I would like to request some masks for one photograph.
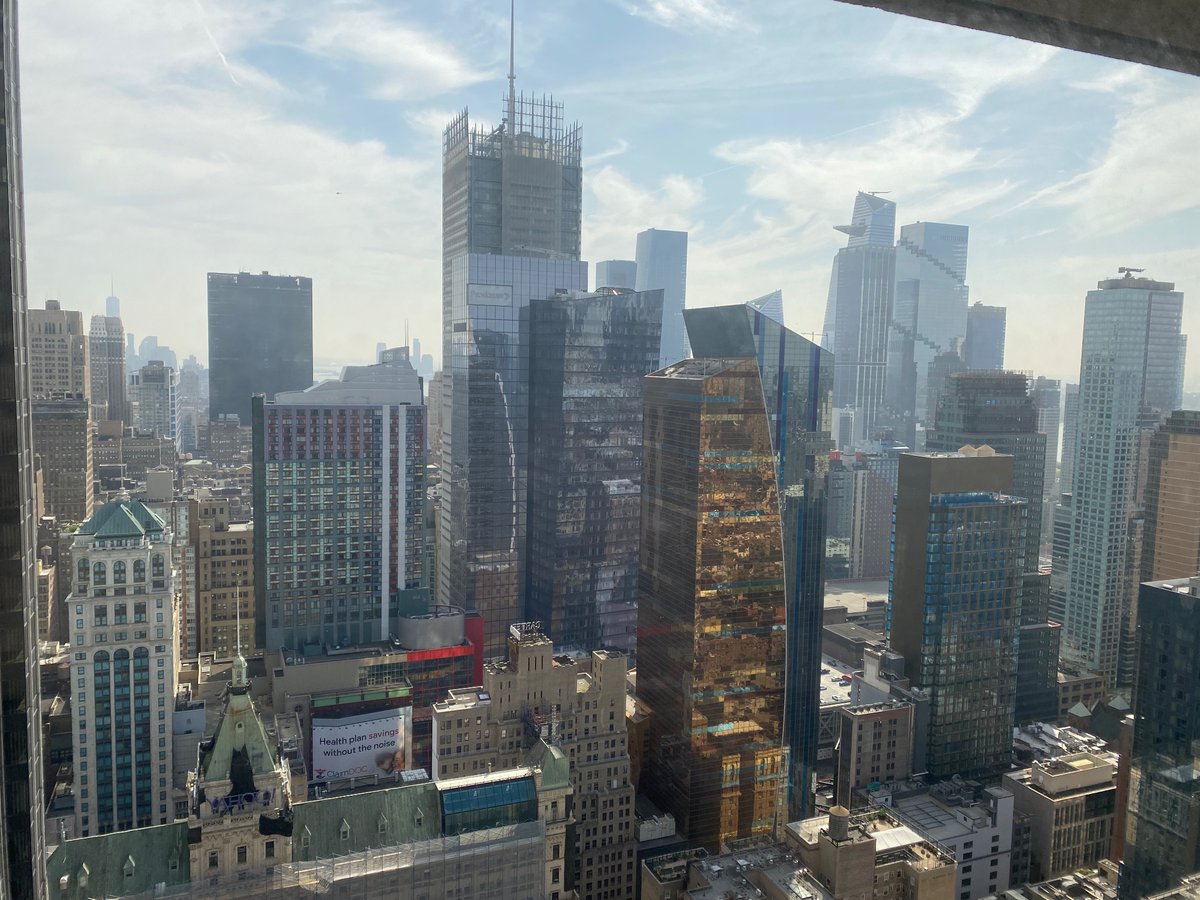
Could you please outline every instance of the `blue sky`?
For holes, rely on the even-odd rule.
[[[783,288],[789,325],[803,332],[820,330],[832,255],[844,239],[830,227],[848,219],[856,190],[891,191],[899,221],[953,221],[972,226],[968,278],[973,300],[1009,306],[1008,365],[1076,380],[1084,293],[1121,265],[1141,266],[1187,293],[1185,329],[1200,290],[1200,180],[1193,171],[1200,141],[1200,79],[890,15],[826,0],[523,0],[517,11],[517,88],[554,94],[583,126],[585,162],[584,259],[632,256],[635,232],[651,226],[690,231],[688,305],[728,303]],[[113,278],[129,329],[205,358],[205,271],[266,270],[314,277],[317,356],[367,359],[378,341],[402,343],[405,325],[436,352],[440,327],[440,132],[449,116],[466,105],[479,121],[497,121],[507,65],[507,4],[500,0],[405,2],[394,0],[213,0],[23,3],[22,76],[30,304],[57,296],[66,307],[98,312]],[[1200,349],[1193,349],[1188,383],[1200,388]]]

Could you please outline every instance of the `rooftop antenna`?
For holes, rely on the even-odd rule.
[[[510,0],[510,54],[508,78],[509,85],[508,104],[508,120],[510,129],[515,129],[515,50],[515,0]]]
[[[242,654],[240,636],[240,582],[235,584],[236,643],[237,653],[234,664],[233,682],[235,686],[245,686],[247,682],[247,664]]]

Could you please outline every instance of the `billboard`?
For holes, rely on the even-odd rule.
[[[399,772],[410,768],[411,722],[411,707],[401,707],[341,718],[312,718],[313,779],[327,781]]]

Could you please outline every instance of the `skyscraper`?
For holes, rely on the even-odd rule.
[[[1065,384],[1063,399],[1063,431],[1061,453],[1061,468],[1059,476],[1059,493],[1072,493],[1073,487],[1075,458],[1077,450],[1077,434],[1079,407],[1079,384]]]
[[[747,305],[761,312],[781,325],[785,325],[782,290],[776,290],[747,302]]]
[[[1029,512],[1024,499],[1010,496],[1014,458],[995,454],[988,448],[973,448],[967,453],[902,454],[895,510],[893,566],[888,611],[888,629],[892,649],[901,654],[913,685],[930,693],[926,765],[932,779],[997,774],[1009,766],[1016,691],[1016,640],[1019,626],[1024,527]]]
[[[440,601],[478,611],[484,619],[486,655],[503,654],[510,624],[522,620],[526,531],[529,364],[527,343],[523,340],[522,321],[532,300],[555,296],[557,291],[586,291],[586,262],[472,254],[455,258],[451,275],[454,341],[449,359],[449,417],[442,420],[441,508],[438,594]]]
[[[93,429],[88,400],[82,394],[34,401],[31,408],[34,436],[34,448],[42,463],[46,512],[64,522],[83,522],[92,515],[94,500],[93,477]]]
[[[158,713],[172,706],[175,698],[177,625],[171,559],[173,534],[160,518],[140,501],[126,501],[102,505],[76,534],[72,552],[75,568],[74,586],[67,602],[72,611],[71,645],[77,659],[87,663],[77,667],[81,689],[72,705],[75,767],[76,835],[87,836],[175,821],[172,795],[172,742]]]
[[[895,293],[888,351],[888,405],[906,443],[912,444],[911,423],[925,421],[932,416],[937,398],[937,385],[931,389],[930,380],[937,381],[958,367],[945,357],[959,355],[967,326],[968,288],[965,281],[968,251],[968,227],[960,225],[920,222],[903,226],[895,250]]]
[[[384,362],[371,366],[347,366],[341,378],[320,383],[306,391],[278,393],[272,402],[257,394],[253,401],[254,570],[257,644],[267,650],[324,643],[336,646],[387,639],[401,610],[401,593],[427,585],[422,565],[425,460],[425,413],[421,384],[403,349],[384,352]]]
[[[884,401],[888,356],[888,326],[891,319],[896,255],[893,244],[895,225],[895,203],[860,191],[856,196],[851,224],[834,228],[848,235],[847,246],[838,251],[834,259],[825,316],[823,346],[833,352],[835,362],[833,396],[834,407],[854,410],[852,436],[840,435],[840,443],[848,447],[873,439]]]
[[[0,182],[4,208],[0,223],[8,260],[0,286],[4,298],[0,305],[0,356],[3,360],[0,397],[4,428],[0,428],[0,501],[5,526],[0,533],[0,632],[6,637],[0,644],[0,716],[4,738],[0,759],[0,808],[3,814],[5,837],[0,846],[0,894],[10,897],[45,897],[45,848],[40,707],[40,680],[37,649],[37,591],[29,378],[26,340],[27,326],[17,24],[16,0],[0,2],[0,77],[3,81],[0,158]]]
[[[210,380],[209,419],[215,422],[225,415],[236,414],[243,423],[250,422],[251,395],[261,393],[269,399],[282,391],[302,391],[313,384],[312,279],[305,277],[271,275],[265,271],[257,275],[242,272],[234,274],[208,273],[208,329]]]
[[[638,696],[651,710],[641,784],[654,801],[674,816],[678,827],[692,842],[713,851],[735,839],[772,833],[786,780],[784,720],[787,671],[786,575],[771,428],[756,360],[750,357],[730,359],[695,358],[674,364],[646,378],[641,574],[640,578]]]
[[[131,374],[129,387],[132,424],[137,432],[170,438],[179,446],[178,433],[178,395],[177,376],[175,370],[155,359],[147,363],[136,372]]]
[[[686,304],[687,250],[688,232],[663,230],[652,228],[638,234],[636,249],[636,289],[640,291],[663,290],[663,311],[661,345],[659,360],[660,368],[688,357],[690,353],[683,312]]]
[[[1173,412],[1152,436],[1149,447],[1145,500],[1145,516],[1139,582],[1145,582],[1188,577],[1200,572],[1200,494],[1200,411],[1178,410]]]
[[[787,788],[788,815],[793,819],[808,814],[818,739],[818,682],[821,656],[820,622],[824,583],[826,496],[833,368],[830,354],[757,310],[742,304],[686,311],[685,317],[693,350],[710,359],[744,359],[755,364],[768,422],[768,435],[775,462],[775,496],[780,518],[786,630],[786,675],[784,707],[784,743],[790,750],[790,770]],[[724,467],[714,461],[712,471],[713,491]],[[701,559],[701,579],[711,575]]]
[[[605,287],[632,290],[636,289],[637,262],[633,260],[614,260],[599,261],[595,265],[595,288],[598,290]]]
[[[1126,900],[1145,897],[1176,884],[1181,877],[1200,869],[1200,778],[1197,771],[1195,749],[1200,738],[1200,718],[1194,686],[1196,661],[1200,656],[1200,576],[1141,584],[1138,601],[1138,660],[1133,699],[1135,718],[1130,770],[1129,807],[1124,864],[1119,882],[1120,896]]]
[[[557,644],[584,650],[607,648],[633,653],[636,646],[639,521],[641,507],[643,386],[645,376],[658,367],[663,292],[607,292],[574,298],[533,300],[529,308],[529,443],[526,619],[540,621],[546,634]]]
[[[967,309],[966,333],[962,351],[962,358],[967,368],[973,370],[1004,369],[1004,359],[1006,328],[1006,307],[986,306],[978,301]]]
[[[63,310],[57,300],[47,300],[44,310],[33,309],[29,311],[29,326],[30,346],[29,351],[31,396],[36,400],[58,395],[90,395],[89,336],[84,332],[82,312]]]
[[[94,421],[125,421],[128,415],[124,331],[120,318],[108,316],[92,316],[89,332],[89,357],[91,388],[90,393]]]
[[[578,260],[580,256],[582,198],[581,133],[578,123],[564,125],[563,106],[551,98],[517,95],[510,48],[509,89],[501,124],[489,130],[471,125],[466,108],[447,125],[443,137],[443,368],[452,357],[454,313],[452,294],[452,267],[456,259],[467,254],[525,256],[548,260]]]
[[[1140,449],[1147,430],[1155,427],[1180,403],[1184,340],[1180,332],[1183,296],[1172,284],[1126,274],[1124,278],[1100,280],[1097,290],[1088,292],[1085,309],[1072,508],[1073,513],[1062,652],[1067,659],[1106,678],[1111,688],[1118,680],[1121,635],[1128,630],[1135,573],[1130,552],[1131,523]]]
[[[1059,380],[1038,376],[1030,383],[1030,391],[1037,414],[1037,430],[1046,437],[1045,468],[1043,483],[1043,498],[1042,535],[1044,541],[1048,536],[1053,503],[1058,497],[1057,465],[1059,446],[1059,433],[1061,422],[1061,407],[1062,385]]]

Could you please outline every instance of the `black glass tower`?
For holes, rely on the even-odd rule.
[[[3,723],[3,740],[0,744],[0,807],[3,813],[5,837],[0,846],[0,898],[45,898],[45,850],[40,708],[40,682],[37,651],[37,583],[35,571],[35,527],[33,503],[33,460],[28,363],[26,342],[27,322],[16,0],[1,0],[0,5],[0,34],[3,40],[0,73],[3,83],[3,132],[0,198],[5,206],[0,220],[6,252],[0,255],[0,290],[5,295],[0,303],[0,448],[0,717]]]
[[[609,291],[577,298],[536,300],[528,307],[530,405],[529,409],[526,618],[539,621],[556,644],[586,650],[603,648],[635,653],[636,642],[644,377],[658,367],[663,301],[662,290],[637,293]]]
[[[236,274],[207,273],[210,383],[209,419],[214,422],[235,413],[243,426],[250,424],[252,394],[263,394],[269,399],[279,392],[308,389],[313,382],[312,278],[241,272]]]

